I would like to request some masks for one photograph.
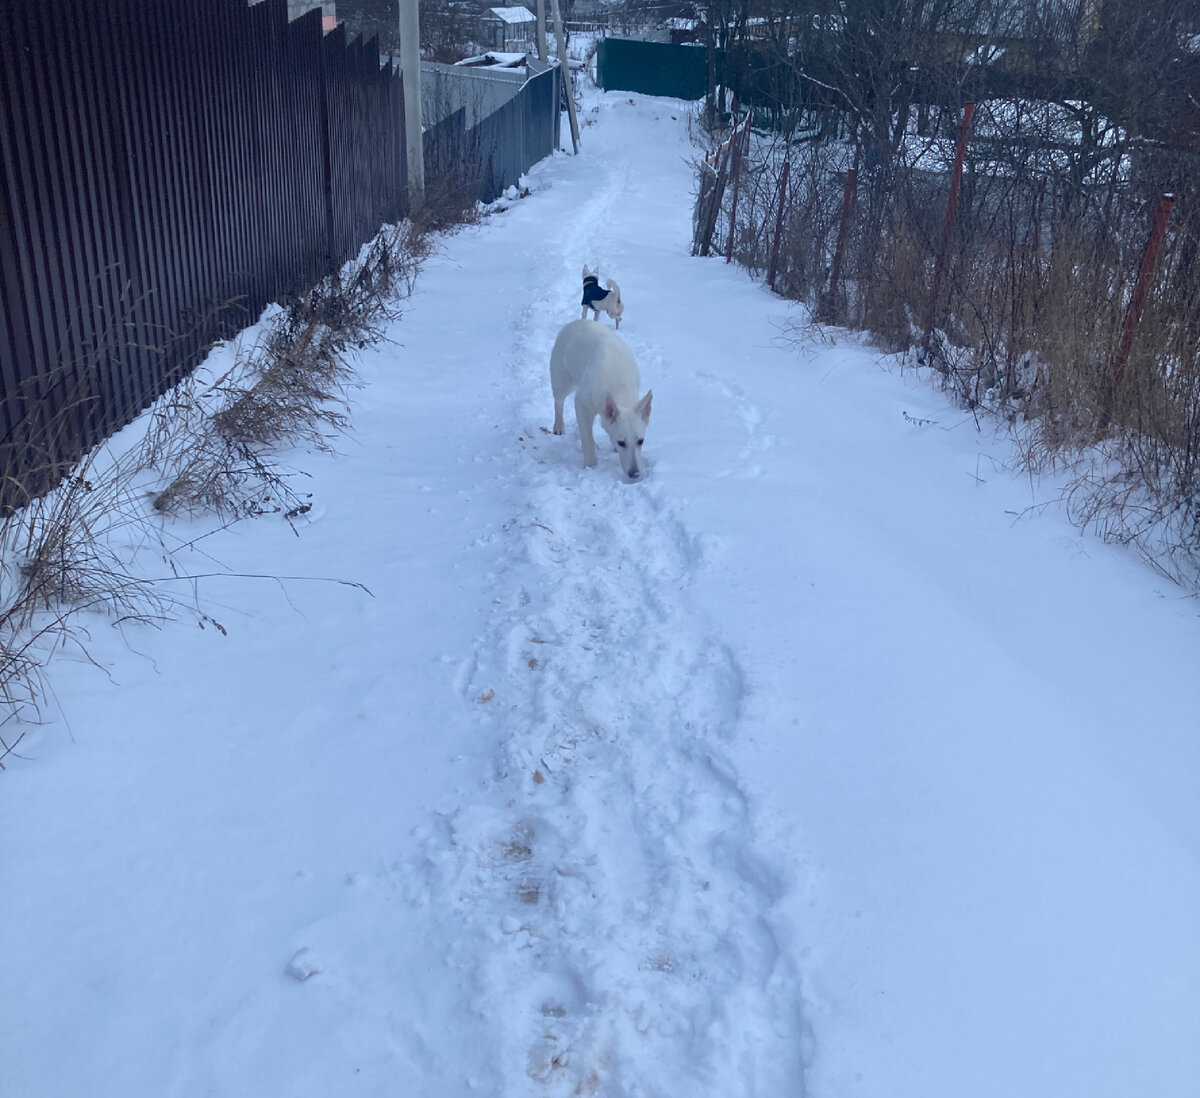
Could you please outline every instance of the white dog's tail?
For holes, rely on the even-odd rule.
[[[621,304],[621,295],[619,285],[613,280],[609,278],[606,282],[606,288],[615,294],[617,304]]]

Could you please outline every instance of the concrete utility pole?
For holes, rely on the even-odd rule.
[[[546,31],[545,0],[536,0],[536,41],[539,61],[545,63],[548,59],[548,53]]]
[[[569,62],[565,42],[565,36],[559,0],[551,0],[555,27],[558,56],[563,76],[566,92],[568,111],[574,154],[579,155],[579,130],[575,108]]]
[[[419,39],[419,0],[399,0],[400,57],[405,116],[406,158],[411,212],[416,212],[423,206],[425,188],[422,125],[421,86],[421,69]]]

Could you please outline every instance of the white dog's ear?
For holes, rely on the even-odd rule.
[[[603,419],[605,423],[611,426],[619,417],[619,410],[611,394],[606,396],[603,412]]]
[[[640,416],[644,421],[648,421],[650,417],[652,398],[652,390],[648,390],[646,394],[637,405],[635,409]]]

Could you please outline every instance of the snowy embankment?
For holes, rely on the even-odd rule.
[[[56,668],[61,714],[27,740],[0,799],[0,923],[6,944],[0,1028],[6,1051],[0,1093],[16,1095],[505,1095],[1125,1098],[1186,1098],[1200,1074],[1200,948],[1191,916],[1200,906],[1200,707],[1193,686],[1200,650],[1197,608],[1126,555],[1078,537],[1052,508],[1015,522],[1012,514],[1053,493],[1002,470],[1007,451],[915,377],[886,372],[858,345],[798,346],[785,337],[791,310],[731,266],[689,258],[691,174],[685,105],[611,94],[589,101],[581,157],[559,156],[534,168],[530,197],[450,239],[424,272],[392,344],[364,351],[354,430],[340,458],[301,454],[317,502],[297,540],[283,523],[249,522],[200,540],[191,569],[310,577],[285,581],[206,580],[200,598],[230,633],[93,629],[92,654],[114,681],[84,663]],[[622,483],[612,454],[584,471],[570,410],[565,438],[550,436],[549,351],[559,325],[576,317],[584,261],[620,281],[627,306],[622,329],[655,393],[644,483]]]

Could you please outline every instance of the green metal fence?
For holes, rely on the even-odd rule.
[[[705,48],[701,46],[665,44],[616,38],[603,38],[599,42],[597,54],[597,82],[604,90],[618,90],[690,100],[703,98],[707,88]]]

